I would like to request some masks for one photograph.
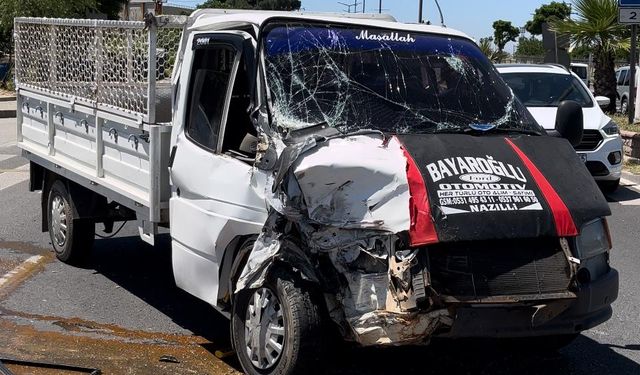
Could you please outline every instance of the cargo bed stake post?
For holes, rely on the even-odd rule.
[[[149,221],[152,223],[156,223],[161,221],[161,211],[160,207],[161,195],[161,170],[160,172],[161,156],[160,150],[161,142],[160,125],[149,125],[149,174],[150,178],[149,195]]]
[[[147,120],[148,124],[155,124],[156,107],[155,109],[156,101],[156,70],[157,58],[156,54],[157,34],[158,29],[156,20],[152,13],[148,13],[145,17],[146,26],[148,30],[148,70],[147,107]]]
[[[156,117],[156,73],[157,58],[156,53],[157,35],[158,31],[156,17],[151,13],[145,14],[145,26],[148,32],[148,86],[147,119],[149,130],[150,149],[149,152],[149,175],[150,180],[149,191],[149,222],[154,223],[160,222],[160,172],[159,168],[160,158],[159,151],[160,144],[159,127],[155,125]],[[149,233],[152,236],[156,233]]]
[[[56,26],[54,25],[49,26],[50,32],[49,44],[50,54],[49,81],[50,87],[55,90],[56,77],[57,71],[57,59],[56,36]],[[54,110],[52,102],[47,102],[47,114],[48,136],[48,151],[49,155],[55,155],[55,150],[54,144],[55,140],[55,118],[53,114]]]
[[[96,177],[100,178],[104,177],[103,159],[104,151],[103,133],[104,119],[96,114],[95,120],[96,130]]]
[[[19,73],[22,71],[21,66],[21,59],[15,58],[14,74],[14,80],[16,88],[16,103],[17,107],[16,116],[16,139],[18,143],[23,141],[22,129],[23,117],[23,102],[24,100],[21,94],[20,86]],[[21,50],[22,44],[20,38],[16,36],[21,35],[19,32],[20,24],[17,20],[14,20],[14,34],[13,34],[15,46],[14,47],[16,53]]]
[[[96,68],[96,98],[95,96],[96,105],[98,105],[100,96],[100,91],[102,87],[103,69],[103,29],[98,26],[98,22],[94,20],[95,37],[96,41],[95,44],[97,47],[95,50],[94,60]],[[96,176],[100,178],[104,177],[103,161],[104,151],[103,131],[104,123],[104,119],[98,115],[98,111],[96,111],[95,121],[96,129]]]
[[[132,36],[133,31],[130,27],[128,30],[127,28],[127,62],[127,75],[126,80],[127,78],[127,83],[133,83],[133,34]]]

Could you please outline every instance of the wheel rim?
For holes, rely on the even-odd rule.
[[[52,201],[50,215],[51,213],[52,233],[55,241],[57,245],[61,247],[65,245],[67,238],[67,228],[68,222],[66,214],[65,203],[63,199],[59,196],[57,194]]]
[[[284,319],[281,304],[277,297],[270,289],[264,288],[260,288],[253,293],[249,300],[246,313],[245,322],[245,343],[247,355],[255,367],[261,370],[265,370],[274,366],[282,355],[284,345],[285,331]]]

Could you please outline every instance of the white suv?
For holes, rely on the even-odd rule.
[[[565,100],[572,100],[578,102],[583,108],[584,126],[584,133],[582,141],[575,149],[603,190],[608,191],[613,191],[618,187],[621,175],[622,167],[623,143],[619,133],[619,126],[599,108],[609,104],[609,99],[605,97],[594,97],[582,80],[575,74],[561,66],[551,65],[536,65],[515,64],[497,66],[499,72],[518,98],[527,108],[539,124],[549,131],[554,131],[556,115],[558,104]]]

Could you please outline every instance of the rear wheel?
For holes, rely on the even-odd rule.
[[[261,288],[241,292],[236,295],[231,322],[233,341],[240,362],[245,372],[252,375],[313,373],[314,367],[321,355],[323,348],[322,316],[319,304],[311,287],[307,284],[297,280],[286,271],[278,271]]]
[[[94,241],[95,224],[91,221],[85,220],[80,220],[74,216],[74,202],[65,185],[62,181],[58,180],[52,184],[50,189],[47,203],[48,228],[52,244],[57,258],[65,263],[74,264],[82,262],[89,253]]]

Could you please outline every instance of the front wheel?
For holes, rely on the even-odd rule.
[[[78,220],[74,215],[74,202],[65,185],[62,181],[58,180],[52,184],[50,189],[47,204],[47,208],[48,228],[52,244],[57,258],[63,262],[70,264],[77,264],[82,262],[90,251],[94,241],[95,225],[92,221],[86,221]]]
[[[628,106],[626,97],[621,99],[621,103],[620,110],[621,114],[626,114],[628,111]]]
[[[319,304],[311,287],[305,283],[297,280],[285,271],[278,271],[261,288],[241,292],[235,296],[231,325],[234,345],[239,359],[245,373],[255,375],[269,375],[273,374],[284,375],[313,372],[314,366],[320,359],[324,344],[322,328],[322,316]]]

